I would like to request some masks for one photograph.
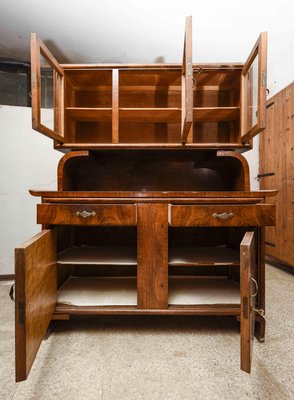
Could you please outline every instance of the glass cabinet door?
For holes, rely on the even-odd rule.
[[[184,45],[184,49],[182,69],[182,100],[181,123],[181,140],[183,144],[188,141],[192,141],[193,119],[193,77],[192,54],[192,17],[186,17],[186,23]]]
[[[262,32],[250,54],[242,70],[241,83],[241,139],[242,143],[246,143],[256,135],[265,129],[266,101],[266,86],[267,64],[267,32]]]
[[[56,60],[36,34],[31,34],[31,62],[32,84],[32,124],[34,129],[47,136],[62,143],[64,141],[63,134],[63,80],[64,74],[62,69]]]

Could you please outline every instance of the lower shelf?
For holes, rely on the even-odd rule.
[[[58,305],[68,305],[81,307],[88,306],[137,306],[137,279],[134,277],[118,277],[112,278],[83,277],[70,277],[58,291],[57,301]],[[169,277],[169,305],[193,305],[240,304],[240,292],[238,283],[223,277]]]
[[[58,264],[61,265],[69,264],[84,265],[137,265],[137,249],[134,247],[118,247],[79,246],[81,247],[70,247],[58,254]],[[208,265],[216,266],[219,265],[240,266],[239,251],[223,246],[199,247],[195,246],[193,247],[173,247],[169,248],[169,266]]]

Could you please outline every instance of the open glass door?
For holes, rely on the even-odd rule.
[[[242,143],[246,143],[256,135],[265,129],[266,115],[266,97],[267,63],[267,33],[263,32],[259,37],[246,62],[242,70],[241,81],[241,139]]]
[[[63,82],[64,74],[62,69],[54,57],[35,33],[31,33],[31,70],[32,92],[32,125],[34,129],[47,136],[62,143],[64,141],[63,136]]]
[[[55,229],[43,231],[21,246],[15,249],[15,349],[16,371],[16,382],[22,381],[26,379],[29,373],[37,353],[42,340],[46,332],[56,305],[56,293],[57,289],[56,268],[56,234]]]
[[[182,70],[182,96],[181,127],[181,140],[184,145],[187,141],[192,141],[193,125],[193,77],[192,54],[192,17],[188,16],[186,19],[186,23],[184,44],[184,48]]]
[[[252,353],[254,336],[255,318],[255,304],[258,291],[258,287],[257,282],[254,277],[256,273],[256,258],[254,240],[254,232],[246,232],[246,233],[240,245],[240,285],[241,307],[240,319],[241,343],[241,369],[250,374],[251,368]]]

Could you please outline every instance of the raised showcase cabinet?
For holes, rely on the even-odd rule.
[[[183,64],[119,65],[60,65],[36,35],[32,33],[32,109],[34,129],[53,139],[55,148],[66,153],[58,163],[58,191],[31,191],[32,195],[42,197],[37,207],[37,223],[43,225],[40,233],[16,249],[16,381],[26,380],[50,320],[68,319],[73,315],[130,314],[231,316],[240,320],[241,368],[250,373],[253,335],[263,342],[265,329],[264,256],[264,227],[275,224],[275,205],[266,204],[266,198],[275,195],[276,190],[250,192],[249,167],[241,153],[251,148],[251,138],[265,128],[266,58],[266,34],[262,33],[245,64],[217,64],[197,65],[192,62],[192,22],[189,16],[186,23]],[[45,78],[52,78],[52,92],[44,83]],[[51,94],[51,101],[43,102],[46,94]],[[44,104],[51,105],[52,109],[45,109]]]

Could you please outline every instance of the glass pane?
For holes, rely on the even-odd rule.
[[[248,131],[254,127],[258,122],[258,55],[257,55],[251,65],[245,76],[246,100],[246,107],[247,113],[246,118],[245,131]]]
[[[45,58],[41,54],[40,56],[41,89],[41,124],[54,131],[55,126],[54,125],[54,97],[53,92],[54,92],[53,88],[54,84],[54,71]]]

